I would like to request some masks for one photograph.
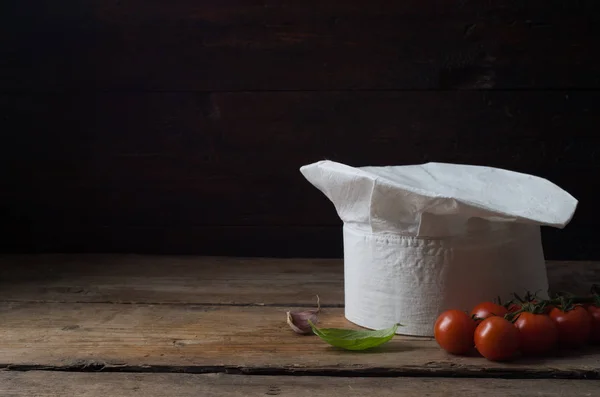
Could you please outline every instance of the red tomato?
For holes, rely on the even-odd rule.
[[[437,342],[443,349],[452,354],[465,354],[473,348],[474,344],[474,333],[476,325],[474,321],[464,312],[457,310],[447,310],[438,317],[434,326],[434,335]]]
[[[589,341],[591,330],[592,320],[587,310],[581,306],[575,306],[575,308],[566,312],[557,308],[553,308],[549,314],[550,318],[555,322],[558,330],[558,337],[559,345],[567,347],[578,347],[583,345]]]
[[[484,320],[476,327],[474,340],[476,348],[482,356],[491,361],[503,361],[511,359],[519,350],[519,332],[513,324],[502,317],[493,316]]]
[[[554,310],[554,306],[552,305],[547,305],[545,308],[544,312],[545,314],[549,314],[549,313],[553,308]]]
[[[600,343],[600,307],[593,305],[589,305],[587,308],[588,313],[590,314],[591,320],[591,326],[590,341],[593,343]]]
[[[537,314],[526,312],[520,313],[514,324],[519,331],[520,350],[523,354],[530,355],[539,355],[548,352],[554,348],[558,340],[558,331],[554,322],[546,314]]]
[[[508,310],[504,307],[498,304],[491,302],[483,302],[472,308],[471,315],[478,318],[477,323],[481,323],[483,320],[492,316],[503,316],[508,313]]]

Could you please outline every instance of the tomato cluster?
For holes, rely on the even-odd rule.
[[[596,297],[587,299],[588,303],[574,303],[564,297],[546,301],[535,299],[522,300],[504,305],[492,302],[483,302],[474,307],[470,313],[453,309],[441,313],[434,326],[434,336],[440,347],[452,354],[465,355],[470,353],[475,349],[484,357],[492,361],[503,361],[515,358],[518,354],[531,356],[547,354],[558,348],[577,348],[589,343],[600,343],[600,298]]]

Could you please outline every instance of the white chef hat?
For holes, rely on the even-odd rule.
[[[535,176],[489,167],[439,163],[430,163],[419,165],[356,168],[331,161],[320,161],[300,168],[301,174],[332,201],[343,224],[345,297],[345,315],[348,320],[366,328],[379,329],[401,322],[397,333],[420,336],[432,336],[435,319],[444,310],[452,308],[469,310],[479,302],[496,298],[511,298],[513,293],[538,292],[541,297],[547,296],[548,284],[540,232],[540,225],[562,228],[571,220],[578,203],[576,199],[553,183]]]

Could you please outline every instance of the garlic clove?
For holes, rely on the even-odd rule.
[[[313,309],[313,310],[302,311],[298,312],[287,312],[287,322],[291,329],[295,332],[299,334],[308,334],[312,333],[312,329],[309,323],[309,321],[315,324],[318,322],[318,311]]]
[[[320,301],[317,295],[317,308],[308,310],[292,312],[290,311],[286,312],[287,323],[293,331],[299,334],[304,334],[304,335],[312,333],[312,328],[309,323],[310,321],[315,325],[318,321],[318,314],[320,311]]]

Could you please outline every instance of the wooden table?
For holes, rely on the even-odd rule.
[[[385,346],[367,352],[347,352],[330,347],[315,336],[294,335],[285,322],[285,312],[291,309],[314,306],[317,293],[324,309],[320,318],[322,326],[357,328],[343,318],[343,266],[340,260],[297,260],[146,256],[126,255],[45,255],[41,256],[3,256],[0,262],[0,396],[73,396],[84,397],[133,396],[358,396],[364,393],[369,396],[600,396],[600,349],[588,347],[579,352],[563,352],[553,358],[520,360],[512,363],[493,363],[478,357],[453,357],[442,351],[432,339],[397,336]],[[600,264],[588,262],[550,262],[548,266],[551,285],[554,290],[586,291],[592,283],[600,283]]]

